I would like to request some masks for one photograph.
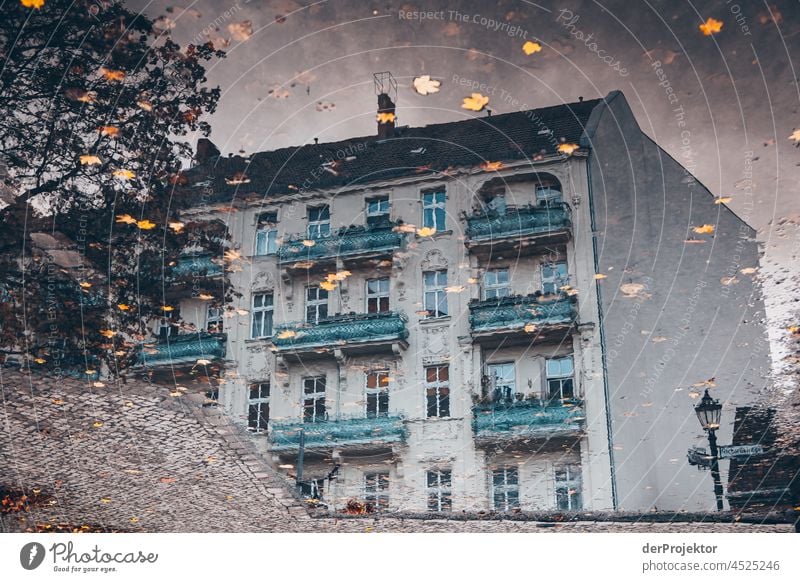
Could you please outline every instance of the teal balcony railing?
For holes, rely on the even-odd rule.
[[[138,347],[137,354],[136,366],[146,368],[166,367],[189,364],[195,364],[199,361],[212,361],[219,360],[225,357],[226,346],[225,342],[226,336],[222,334],[202,333],[198,334],[181,334],[156,342],[143,344]]]
[[[324,448],[352,446],[367,446],[385,443],[404,442],[406,438],[406,429],[400,416],[389,416],[373,418],[348,418],[310,423],[298,422],[270,422],[271,429],[270,438],[272,451],[295,451],[299,449],[301,431],[304,434],[304,448],[310,450]]]
[[[304,235],[295,235],[283,242],[278,251],[278,259],[280,264],[288,264],[300,262],[313,262],[380,252],[390,253],[395,250],[403,247],[405,240],[405,233],[398,228],[399,224],[391,222],[385,222],[374,225],[342,227],[335,235],[324,237],[311,238]]]
[[[178,279],[193,277],[212,277],[222,275],[223,271],[222,265],[216,263],[212,260],[212,256],[207,253],[189,254],[187,253],[180,256],[172,269],[172,274],[173,278]]]
[[[475,406],[473,410],[473,429],[477,439],[493,439],[545,437],[579,432],[583,429],[585,417],[581,401],[558,401],[558,405],[538,402],[521,401],[507,404],[491,404]]]
[[[568,230],[571,225],[568,207],[562,203],[540,206],[507,207],[504,213],[489,210],[477,213],[467,217],[467,240],[474,242],[490,242],[494,240]]]
[[[276,327],[273,333],[273,343],[279,352],[288,350],[329,348],[351,344],[364,344],[396,340],[405,340],[408,336],[405,317],[397,312],[383,312],[381,313],[339,315],[323,319],[315,324],[303,322],[286,323]]]
[[[537,326],[541,326],[571,323],[576,317],[575,301],[574,297],[564,295],[552,296],[519,295],[481,301],[473,301],[469,303],[470,315],[470,324],[473,332],[524,329],[529,326],[531,331],[535,331]]]

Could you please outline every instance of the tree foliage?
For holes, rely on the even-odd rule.
[[[214,111],[220,91],[206,86],[206,65],[225,55],[209,44],[181,47],[157,29],[149,18],[128,11],[123,3],[92,0],[49,0],[40,8],[27,8],[20,3],[6,2],[0,22],[0,204],[0,343],[6,352],[19,352],[40,365],[73,362],[77,369],[92,368],[99,357],[114,371],[123,368],[146,331],[146,322],[170,309],[167,290],[175,283],[171,271],[185,247],[193,245],[220,257],[224,244],[224,228],[199,228],[179,222],[177,212],[190,201],[177,196],[174,188],[184,180],[180,165],[191,156],[187,135],[211,132],[203,116]],[[55,238],[42,240],[36,233],[50,233]]]

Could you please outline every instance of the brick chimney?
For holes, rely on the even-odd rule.
[[[208,161],[212,158],[220,156],[221,152],[213,142],[206,138],[200,138],[197,143],[195,158],[195,164],[200,165]]]
[[[397,84],[390,72],[374,73],[375,92],[378,98],[378,137],[382,139],[392,138],[395,134],[395,103],[397,96]],[[391,95],[395,95],[393,100]]]

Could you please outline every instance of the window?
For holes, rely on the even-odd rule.
[[[390,207],[390,203],[388,195],[381,197],[367,200],[367,206],[366,210],[367,218],[367,224],[383,223],[389,221]]]
[[[364,476],[364,500],[366,504],[371,505],[372,509],[376,511],[386,510],[389,506],[389,472],[381,473],[366,473]]]
[[[496,511],[508,511],[519,507],[519,496],[518,469],[514,467],[496,469],[492,471],[492,486],[493,506]]]
[[[318,479],[313,479],[306,481],[300,483],[301,494],[304,498],[316,501],[323,501],[324,482],[324,478],[320,478]]]
[[[562,202],[562,194],[560,186],[554,184],[552,185],[541,185],[536,188],[536,199],[539,204],[549,206],[547,205],[557,204]]]
[[[557,262],[542,265],[541,269],[542,279],[542,290],[544,294],[553,294],[558,293],[560,288],[568,284],[567,266],[566,262]]]
[[[549,359],[546,362],[546,371],[549,397],[551,400],[564,399],[572,399],[575,397],[574,390],[574,368],[572,355],[563,358]]]
[[[322,319],[328,318],[328,291],[317,286],[308,286],[306,289],[306,321],[310,323],[317,323]]]
[[[428,510],[441,512],[450,511],[452,507],[451,482],[451,470],[447,469],[438,469],[427,471],[427,484]]]
[[[366,285],[367,313],[389,312],[389,291],[390,287],[389,278],[381,278],[379,279],[371,279],[367,280]]]
[[[484,276],[484,298],[489,299],[500,298],[508,296],[510,292],[509,277],[509,269],[496,269],[487,271]]]
[[[424,309],[426,312],[425,318],[431,318],[442,317],[448,315],[447,302],[447,271],[444,270],[440,271],[431,271],[423,272],[424,294]]]
[[[423,227],[431,228],[438,232],[445,230],[446,206],[446,196],[444,191],[424,192],[422,196],[423,208]]]
[[[207,309],[206,320],[206,331],[212,333],[218,333],[223,331],[223,309],[221,308],[209,306]]]
[[[323,205],[316,207],[312,207],[308,209],[308,236],[311,238],[327,237],[330,233],[330,209],[328,205]]]
[[[389,373],[386,369],[379,371],[371,371],[366,374],[366,417],[371,418],[384,417],[388,416],[389,398]]]
[[[309,377],[303,379],[303,388],[304,398],[303,402],[304,416],[304,422],[320,422],[326,420],[325,394],[326,384],[326,376],[320,376],[318,377]]]
[[[499,193],[494,195],[487,201],[486,206],[489,211],[495,213],[499,215],[506,215],[507,205],[505,193]]]
[[[261,214],[258,219],[256,234],[255,255],[267,255],[277,253],[278,246],[277,213],[272,212]]]
[[[581,480],[581,470],[580,465],[564,465],[555,467],[556,507],[560,510],[578,510],[582,509]]]
[[[161,340],[166,340],[168,337],[177,336],[179,329],[177,322],[179,316],[177,310],[167,311],[167,314],[159,320],[158,337]]]
[[[425,367],[425,383],[427,406],[427,417],[450,417],[449,389],[449,366],[445,365]]]
[[[255,432],[261,432],[267,429],[269,419],[270,385],[269,381],[260,383],[251,384],[249,388],[248,409],[248,427]]]
[[[258,293],[253,295],[252,306],[252,313],[251,337],[256,338],[269,337],[272,335],[273,321],[273,297],[272,293]]]
[[[509,403],[513,402],[515,390],[515,367],[514,363],[502,363],[498,364],[492,364],[488,365],[488,374],[491,382],[492,392],[492,401]]]

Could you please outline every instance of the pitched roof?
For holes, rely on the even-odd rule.
[[[392,138],[382,140],[375,135],[322,144],[310,144],[257,153],[247,157],[234,156],[230,157],[215,156],[186,172],[191,185],[210,179],[211,195],[204,198],[206,202],[228,202],[252,193],[269,196],[316,189],[328,189],[413,175],[441,172],[451,168],[478,165],[484,162],[509,161],[528,159],[540,154],[553,155],[561,142],[578,144],[591,112],[603,99],[597,99],[531,110],[412,128],[400,127]]]

